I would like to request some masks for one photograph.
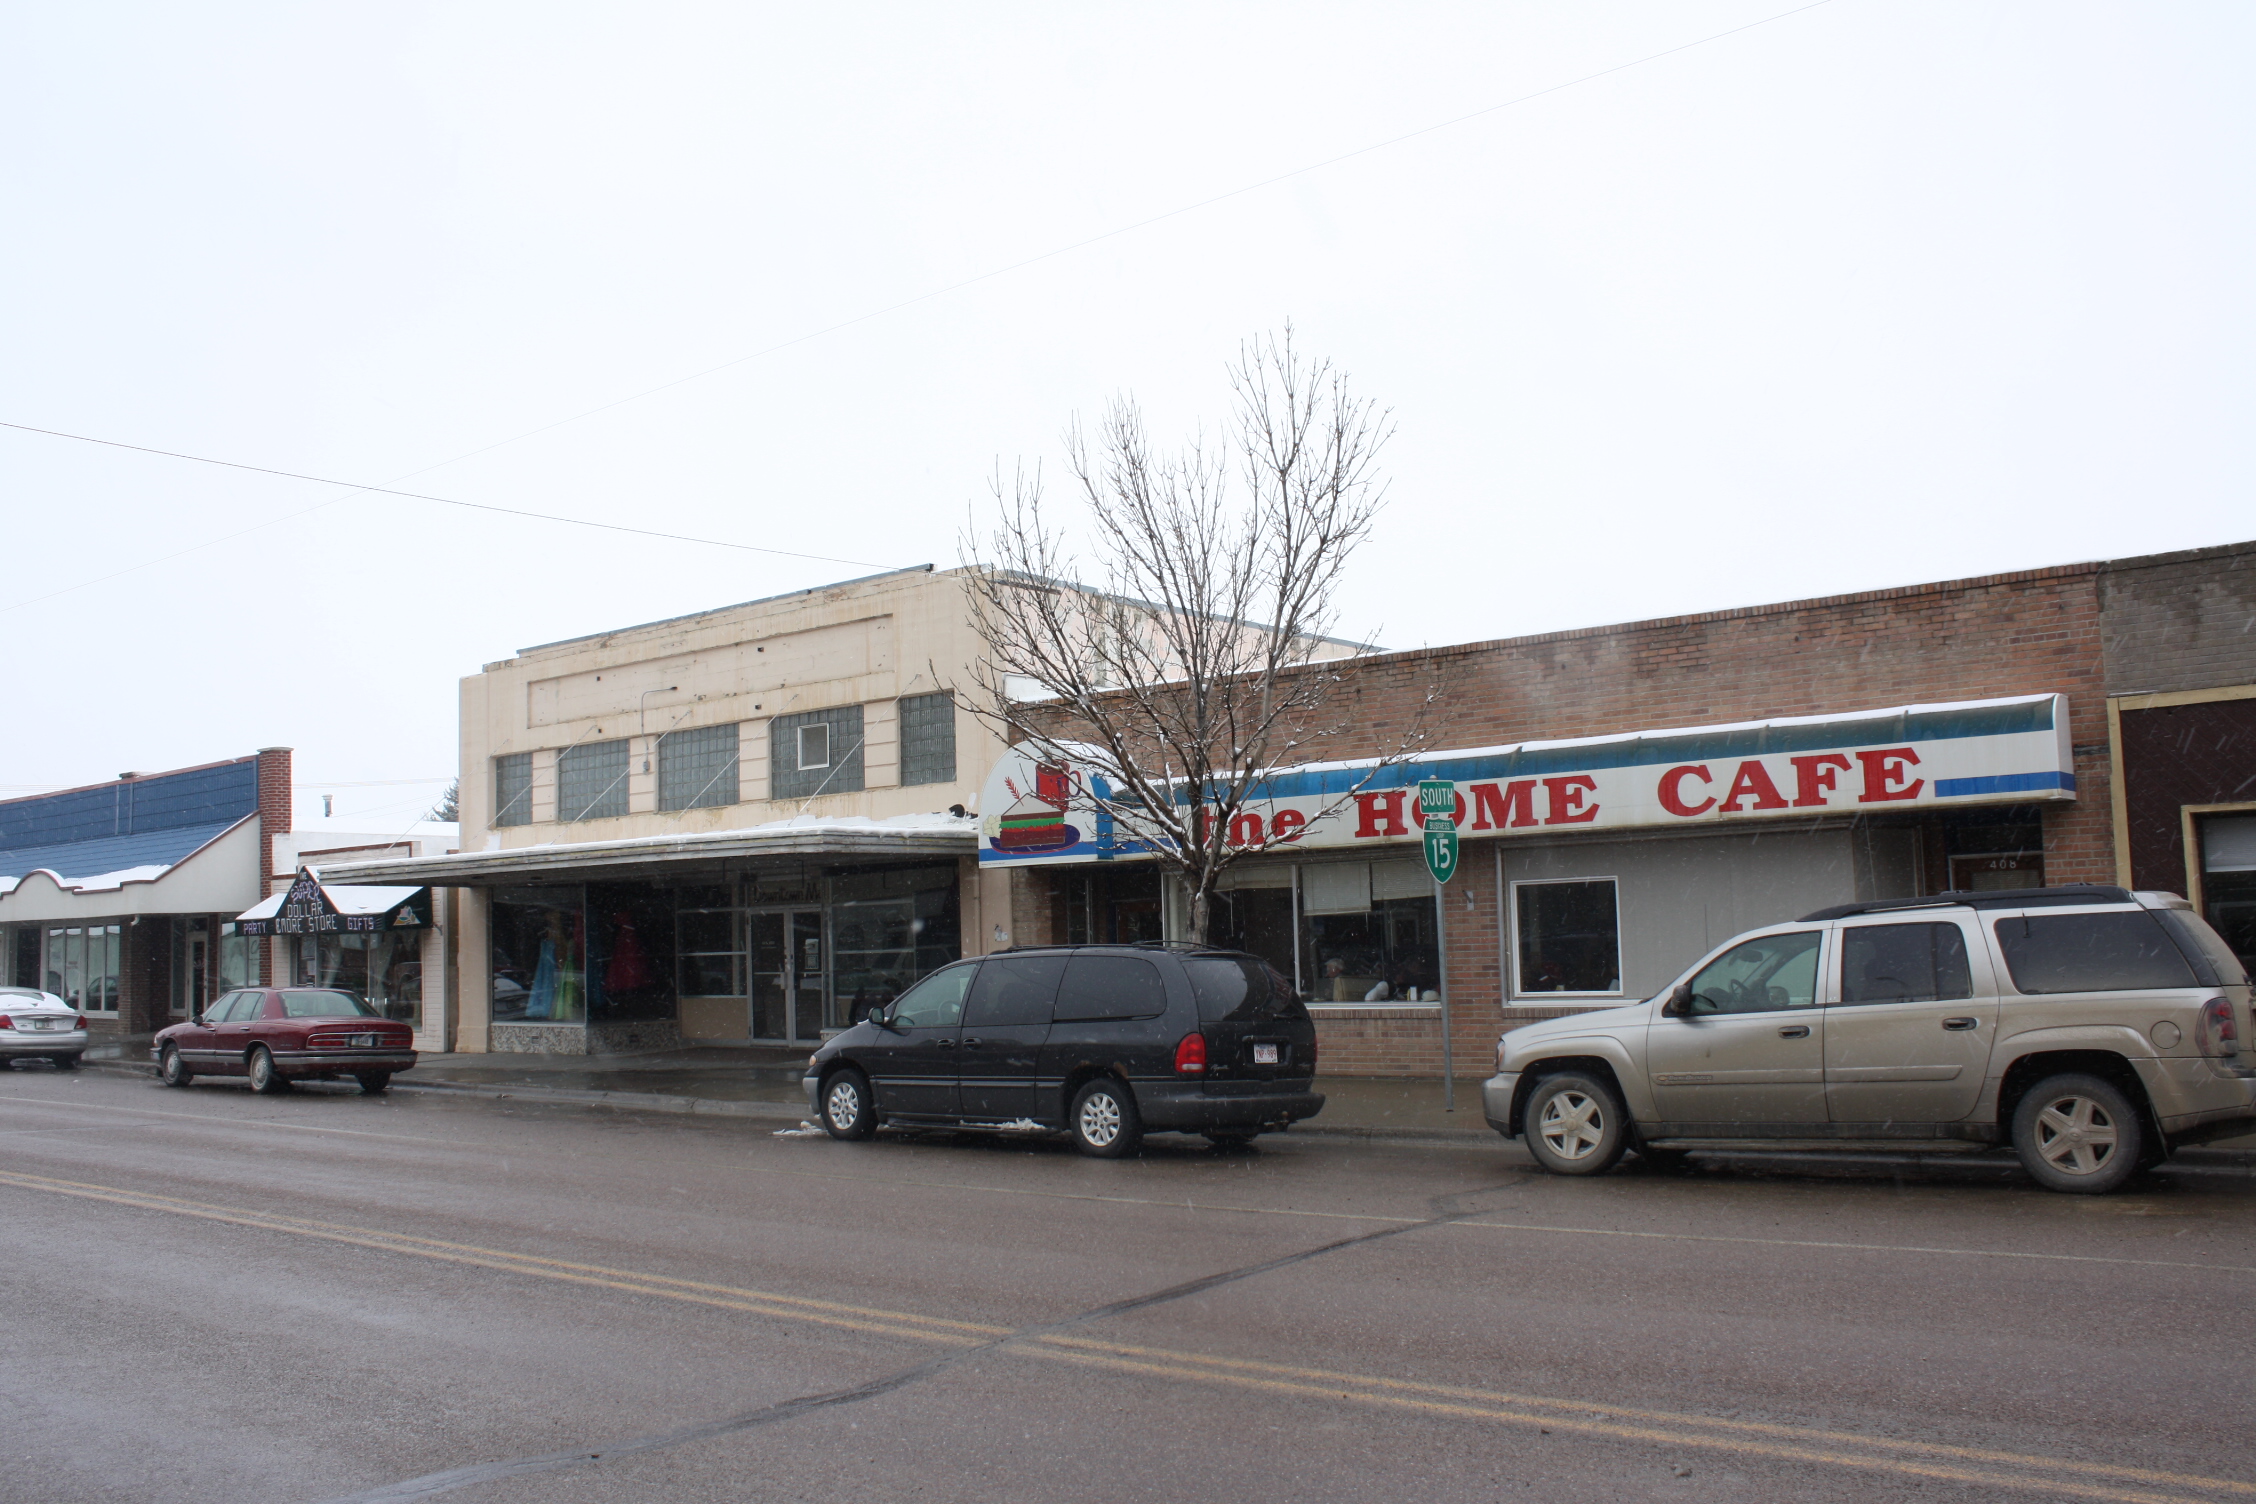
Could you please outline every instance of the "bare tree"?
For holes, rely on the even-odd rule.
[[[1390,413],[1355,395],[1328,361],[1306,361],[1284,335],[1248,342],[1230,371],[1234,408],[1219,446],[1195,435],[1177,454],[1155,451],[1134,402],[1116,398],[1092,440],[1076,422],[1067,439],[1069,466],[1086,504],[1095,548],[1091,584],[1045,503],[1039,470],[993,484],[999,514],[990,533],[965,539],[970,615],[985,648],[970,709],[1045,762],[1078,765],[1094,775],[1073,785],[1068,806],[1111,821],[1120,843],[1140,845],[1184,883],[1192,941],[1206,942],[1216,882],[1233,862],[1274,842],[1233,845],[1228,835],[1267,778],[1305,761],[1345,729],[1338,693],[1344,675],[1327,665],[1344,571],[1385,499],[1376,458],[1391,435]],[[1373,763],[1310,818],[1312,824],[1338,812],[1380,769],[1411,756],[1425,743],[1422,715]]]

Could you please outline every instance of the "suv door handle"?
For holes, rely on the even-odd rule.
[[[963,1046],[968,1047],[981,1046],[983,1041],[975,1037],[973,1038],[964,1038],[960,1041]]]
[[[1806,1025],[1794,1025],[1780,1028],[1778,1032],[1781,1037],[1790,1039],[1807,1037],[1810,1033],[1810,1028]]]
[[[1978,1019],[1966,1016],[1945,1018],[1941,1022],[1942,1028],[1949,1031],[1963,1031],[1975,1029],[1978,1025]]]
[[[949,1037],[943,1037],[934,1041],[934,1047],[940,1049],[953,1048],[957,1042],[955,1038]]]

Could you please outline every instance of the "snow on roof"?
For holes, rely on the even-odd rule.
[[[324,885],[321,892],[340,915],[382,915],[422,890],[420,886]],[[269,896],[236,917],[238,921],[270,919],[278,915],[289,894],[287,890]]]
[[[46,869],[37,869],[50,877],[64,890],[78,893],[119,890],[128,882],[153,882],[170,869],[170,864],[137,866],[89,876],[65,878]],[[0,876],[0,896],[15,890],[23,878]]]

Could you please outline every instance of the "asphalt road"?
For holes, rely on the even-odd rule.
[[[1595,1182],[1542,1178],[1514,1147],[1277,1138],[1236,1154],[1160,1138],[1136,1162],[1088,1162],[1053,1144],[938,1137],[844,1145],[763,1124],[324,1089],[265,1099],[225,1083],[176,1092],[132,1079],[17,1069],[0,1076],[0,1448],[0,1499],[217,1501],[1012,1500],[2256,1499],[2249,1304],[2256,1293],[2256,1179],[2227,1168],[2165,1170],[2112,1199],[2053,1197],[2000,1170],[1711,1166],[1678,1178],[1625,1169]]]

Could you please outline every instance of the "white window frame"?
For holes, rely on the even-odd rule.
[[[832,722],[815,722],[796,727],[796,770],[804,772],[829,768],[832,764],[831,756]],[[809,732],[821,731],[822,737],[822,760],[818,762],[807,761],[807,745]]]
[[[1622,984],[1622,913],[1619,876],[1610,873],[1511,880],[1509,884],[1507,915],[1508,962],[1514,1003],[1529,1005],[1545,999],[1620,998],[1628,995]],[[1522,986],[1521,968],[1519,892],[1521,888],[1562,884],[1603,882],[1612,886],[1614,897],[1615,946],[1615,986],[1612,990],[1589,991],[1555,991],[1527,992]]]

